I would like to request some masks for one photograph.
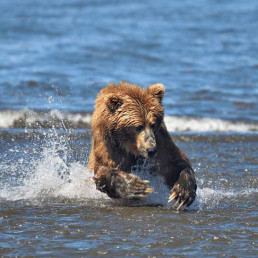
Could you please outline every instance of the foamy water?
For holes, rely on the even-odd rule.
[[[66,112],[62,112],[58,110],[42,111],[38,111],[25,109],[23,110],[4,110],[0,111],[0,128],[53,128],[51,127],[62,128],[66,126],[74,128],[90,128],[91,118],[91,113],[83,113],[76,112],[72,113]],[[166,115],[164,119],[168,131],[172,132],[176,131],[178,132],[182,131],[203,132],[258,132],[258,123],[238,122],[234,122],[220,119],[208,118],[180,117]]]
[[[23,158],[18,160],[16,164],[17,168],[17,175],[14,182],[10,181],[6,184],[1,183],[0,198],[11,201],[22,200],[31,200],[39,198],[46,199],[55,197],[85,199],[98,198],[107,197],[97,190],[92,179],[92,173],[88,172],[85,166],[75,162],[71,163],[67,163],[67,157],[69,150],[68,139],[64,136],[59,137],[54,129],[48,133],[44,133],[44,138],[43,147],[40,153],[36,147],[35,150],[36,154],[35,158],[31,158],[26,149],[17,149],[15,148],[9,149],[9,153],[16,152],[17,156],[20,151],[23,155]],[[4,166],[4,170],[8,172],[8,168],[6,165],[6,159],[8,159],[8,155],[5,155],[5,159],[3,163],[0,163],[0,171]],[[12,170],[15,171],[15,164],[12,164]],[[19,175],[19,170],[23,172]]]
[[[172,132],[175,131],[182,131],[205,132],[241,132],[258,131],[258,126],[257,124],[253,124],[242,122],[233,122],[225,120],[220,119],[204,118],[179,117],[173,116],[165,116],[165,123],[167,127],[168,131]]]
[[[68,163],[67,158],[70,148],[66,135],[58,136],[55,130],[53,130],[47,134],[45,132],[45,138],[41,152],[33,160],[28,154],[26,157],[27,150],[14,148],[9,149],[9,153],[17,152],[16,153],[22,152],[25,156],[9,166],[12,171],[17,171],[17,176],[13,175],[15,179],[14,181],[1,182],[0,195],[0,200],[9,201],[28,200],[33,202],[33,200],[45,202],[52,198],[63,198],[83,200],[86,204],[87,201],[102,200],[103,204],[111,199],[107,195],[97,190],[94,182],[92,178],[92,172],[87,170],[86,166],[76,162]],[[197,197],[190,209],[195,210],[215,209],[233,200],[250,194],[257,193],[257,188],[245,188],[240,190],[218,189],[205,187],[206,180],[198,180],[198,184]],[[152,164],[148,162],[141,168],[134,167],[133,173],[143,179],[150,181],[150,185],[155,189],[147,198],[140,201],[141,205],[161,205],[168,208],[172,205],[168,203],[169,193],[169,188],[165,185],[163,177],[149,174],[149,170]],[[8,153],[2,163],[0,161],[0,170],[8,172],[9,168],[6,164]],[[210,179],[210,184],[217,188],[217,182]],[[199,166],[196,170],[200,172],[203,168]],[[134,205],[140,205],[137,201]],[[19,170],[24,172],[18,174]]]

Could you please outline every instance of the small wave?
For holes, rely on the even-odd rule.
[[[38,129],[38,128],[45,129],[51,128],[60,129],[66,129],[64,128],[75,129],[90,128],[91,118],[91,114],[87,112],[76,113],[62,112],[58,110],[42,111],[37,111],[26,109],[22,110],[4,110],[0,111],[0,128],[26,128],[31,129],[29,128]]]
[[[61,129],[81,129],[90,128],[92,114],[89,112],[63,112],[58,110],[40,111],[25,109],[23,110],[4,110],[0,111],[0,128],[28,128],[39,129],[37,128],[46,129],[50,128]],[[168,131],[173,132],[181,131],[204,132],[258,132],[258,124],[254,123],[238,122],[233,122],[225,120],[209,118],[200,118],[186,117],[170,116],[166,115],[164,119],[167,127]]]
[[[199,118],[185,117],[169,116],[165,116],[165,123],[167,127],[168,131],[172,132],[175,131],[182,131],[205,132],[243,132],[258,131],[258,124],[251,123],[237,122],[233,122],[225,120],[209,118]]]

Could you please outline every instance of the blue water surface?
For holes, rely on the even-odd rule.
[[[145,86],[158,82],[165,84],[167,90],[164,102],[167,114],[185,116],[220,118],[237,121],[241,120],[258,121],[258,108],[257,104],[258,88],[258,4],[257,0],[241,1],[153,1],[101,1],[65,0],[59,1],[1,0],[0,5],[1,14],[0,19],[0,109],[49,109],[56,108],[71,111],[92,111],[95,97],[99,90],[108,83],[124,80]],[[62,102],[59,106],[56,102],[51,105],[46,99],[51,96],[57,98]]]

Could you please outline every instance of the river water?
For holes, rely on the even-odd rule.
[[[0,4],[0,172],[0,255],[21,256],[140,257],[205,256],[258,257],[257,227],[258,167],[257,149],[258,143],[258,16],[258,4],[256,0],[244,1],[126,1],[56,1],[2,0]],[[121,79],[145,86],[158,82],[163,83],[166,88],[164,101],[166,125],[176,143],[189,157],[195,170],[198,187],[197,199],[188,210],[177,212],[168,205],[168,190],[160,178],[152,178],[143,170],[142,177],[150,180],[155,190],[144,202],[124,203],[114,201],[96,190],[87,166],[91,142],[90,122],[96,96],[101,88],[111,82],[119,82]]]

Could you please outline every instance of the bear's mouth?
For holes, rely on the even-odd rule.
[[[138,156],[138,158],[143,159],[147,159],[148,157],[148,156],[147,152],[141,152]]]
[[[157,152],[157,147],[155,146],[146,150],[148,155],[148,158],[152,158],[155,157],[155,156]]]
[[[156,148],[152,148],[150,149],[149,149],[141,151],[139,157],[142,158],[147,159],[151,159],[155,157],[156,155],[157,150]]]

